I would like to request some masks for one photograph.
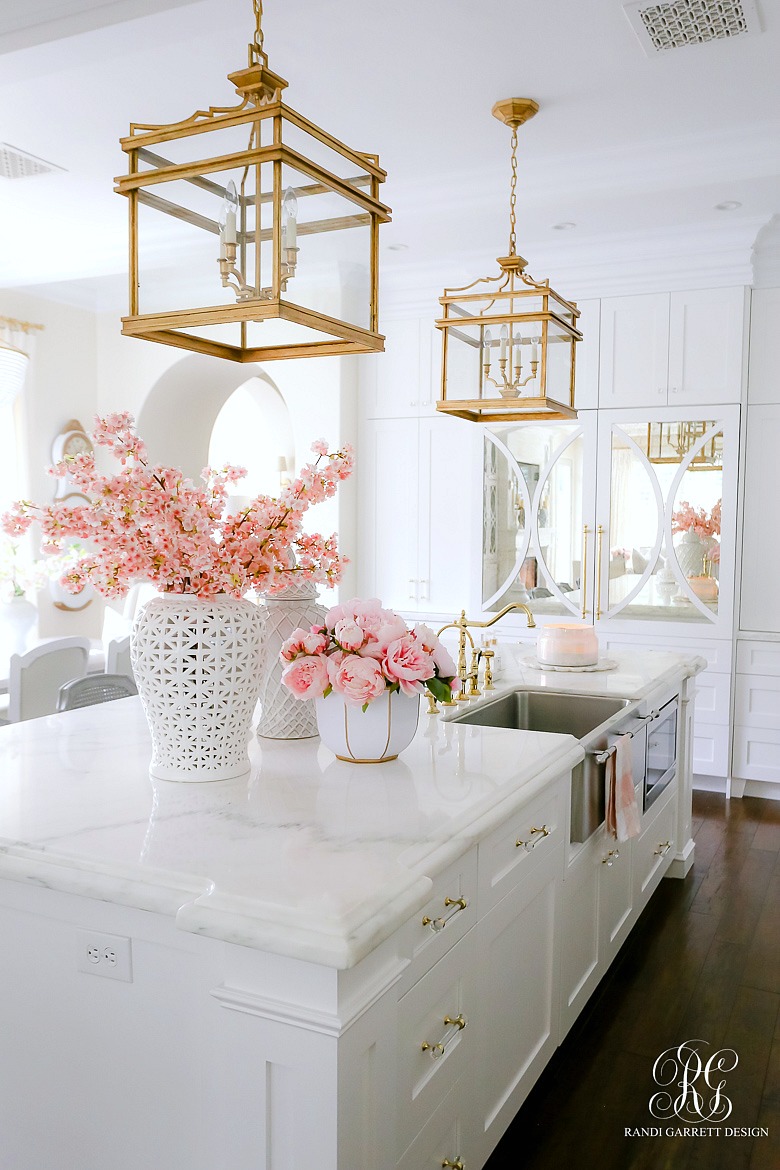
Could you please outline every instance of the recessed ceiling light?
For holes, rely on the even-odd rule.
[[[732,200],[730,201],[724,201],[715,205],[715,209],[723,211],[729,211],[737,209],[742,206],[741,202]]]
[[[557,230],[561,231],[570,230],[576,228],[576,223],[572,222],[565,221],[552,225],[553,230]]]
[[[394,243],[387,246],[388,250],[397,251],[402,251],[409,250],[409,246],[405,244],[401,243]]]

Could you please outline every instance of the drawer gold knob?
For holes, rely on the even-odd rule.
[[[445,897],[444,902],[445,909],[449,911],[437,918],[432,918],[427,915],[422,918],[421,923],[424,926],[428,926],[432,931],[437,932],[443,930],[450,921],[458,914],[467,908],[468,904],[468,900],[462,897],[455,899],[449,897]]]
[[[667,841],[659,844],[658,848],[654,851],[654,855],[662,855],[666,853],[671,847],[671,843],[667,840]]]
[[[445,1030],[439,1040],[435,1042],[424,1041],[421,1046],[421,1050],[427,1053],[435,1060],[444,1056],[449,1045],[467,1025],[467,1019],[460,1013],[455,1017],[445,1016],[443,1022]]]
[[[610,867],[613,865],[615,860],[619,858],[620,854],[619,849],[615,849],[609,851],[602,859],[602,863]]]
[[[441,1164],[442,1168],[450,1168],[450,1170],[465,1170],[465,1165],[461,1159],[458,1157],[454,1160],[445,1159]]]
[[[515,848],[523,848],[529,851],[534,848],[537,844],[551,833],[551,829],[545,824],[540,827],[532,827],[530,830],[528,840],[517,839],[515,843]]]

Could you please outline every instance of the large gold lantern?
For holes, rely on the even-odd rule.
[[[516,253],[517,128],[536,113],[539,105],[531,99],[508,99],[495,104],[492,113],[512,129],[509,255],[498,259],[500,274],[478,280],[463,288],[447,289],[440,299],[444,316],[435,323],[442,332],[442,388],[437,410],[477,422],[498,422],[533,419],[568,419],[576,417],[574,406],[575,344],[583,338],[577,327],[579,309],[552,289],[548,280],[536,281],[525,272],[527,261]]]
[[[229,75],[240,99],[238,105],[200,110],[187,120],[169,125],[131,125],[129,136],[120,141],[129,158],[129,173],[116,179],[116,191],[128,197],[130,232],[130,311],[122,321],[122,333],[240,362],[381,351],[385,340],[378,330],[378,229],[391,215],[379,198],[379,188],[386,176],[375,155],[353,150],[286,105],[281,96],[288,82],[269,70],[261,32],[262,0],[253,0],[257,27],[246,68]]]

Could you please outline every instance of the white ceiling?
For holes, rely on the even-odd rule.
[[[383,230],[383,262],[391,271],[442,270],[455,284],[470,264],[483,260],[470,277],[486,274],[507,244],[509,133],[490,113],[494,100],[528,95],[540,102],[540,114],[520,130],[519,248],[533,263],[624,248],[652,256],[657,239],[749,242],[780,207],[780,4],[759,0],[762,33],[646,56],[618,0],[396,0],[393,6],[373,0],[265,0],[264,34],[271,67],[289,80],[288,102],[356,148],[378,153],[389,175],[383,196],[394,209],[394,222]],[[0,139],[65,168],[65,173],[0,183],[0,286],[70,284],[49,294],[96,297],[96,307],[121,305],[126,265],[126,201],[112,192],[113,177],[126,169],[118,141],[131,122],[173,122],[208,104],[231,104],[234,96],[225,74],[243,66],[253,27],[252,0],[2,0],[0,15]],[[739,201],[736,211],[715,210],[722,201]],[[555,230],[559,222],[576,223],[572,231]]]

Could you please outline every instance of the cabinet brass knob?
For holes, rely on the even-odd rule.
[[[440,1039],[435,1042],[424,1041],[421,1045],[421,1051],[429,1054],[432,1059],[436,1060],[444,1056],[449,1045],[467,1025],[467,1019],[460,1013],[455,1017],[445,1016],[443,1022],[445,1030]]]
[[[620,855],[619,849],[615,849],[609,851],[603,859],[602,857],[602,863],[610,867],[614,864],[614,862]]]
[[[465,1170],[465,1165],[459,1157],[456,1157],[455,1160],[445,1159],[441,1164],[442,1168],[450,1168],[450,1170]]]
[[[661,855],[666,853],[671,847],[671,843],[667,839],[667,841],[659,844],[658,848],[654,851],[654,855]]]

